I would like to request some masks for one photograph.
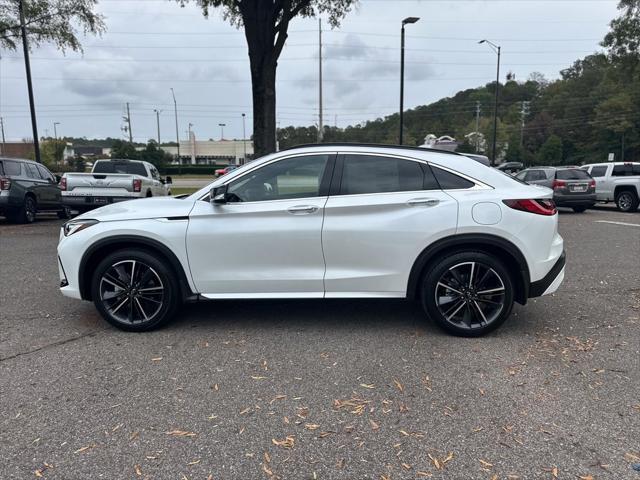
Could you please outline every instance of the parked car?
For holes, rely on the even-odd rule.
[[[586,171],[594,178],[596,185],[597,201],[608,202],[615,201],[617,207],[620,211],[627,212],[632,212],[637,210],[640,203],[640,163],[628,162],[611,162],[607,163],[592,164],[581,167]]]
[[[420,298],[426,315],[450,333],[467,336],[480,336],[498,327],[509,317],[514,301],[525,305],[528,298],[554,293],[564,279],[565,255],[551,190],[530,186],[455,153],[435,152],[419,148],[360,145],[324,144],[284,150],[243,166],[184,199],[164,198],[138,200],[100,208],[64,224],[58,248],[61,291],[65,296],[92,301],[108,322],[124,330],[145,331],[162,325],[174,315],[182,301],[196,299],[377,298]],[[224,255],[212,255],[214,248],[224,248]]]
[[[513,175],[519,172],[524,169],[524,164],[520,162],[505,162],[496,167],[499,170],[504,172],[505,173]]]
[[[172,182],[171,177],[162,178],[154,165],[146,161],[113,159],[115,160],[99,160],[95,162],[91,173],[65,173],[60,182],[64,204],[74,210],[85,211],[108,204],[140,198],[158,196],[166,196],[171,194],[170,186]]]
[[[555,167],[532,167],[517,174],[516,178],[527,183],[547,187],[553,189],[553,199],[556,205],[560,207],[570,207],[577,213],[581,213],[593,206],[596,202],[596,182],[588,173],[583,170],[577,168]]]
[[[216,177],[219,177],[225,175],[230,172],[238,168],[236,165],[228,165],[227,167],[220,169],[216,169],[214,173]]]
[[[0,215],[5,215],[9,221],[20,223],[31,223],[35,221],[37,213],[46,211],[57,212],[60,218],[68,218],[69,212],[62,202],[61,191],[56,177],[43,165],[26,159],[0,158]]]

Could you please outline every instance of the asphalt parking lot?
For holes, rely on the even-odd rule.
[[[561,212],[560,222],[569,257],[566,281],[557,294],[516,307],[512,318],[500,330],[480,340],[449,337],[425,320],[418,305],[399,301],[267,301],[205,303],[184,307],[178,321],[159,331],[142,334],[122,333],[104,323],[91,305],[64,298],[59,294],[55,248],[61,221],[45,218],[30,226],[0,224],[0,478],[105,479],[442,479],[639,479],[633,464],[640,464],[640,213],[627,215],[603,208],[580,214]]]

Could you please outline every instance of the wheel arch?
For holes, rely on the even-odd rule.
[[[633,193],[637,196],[638,196],[638,192],[636,187],[633,185],[619,185],[615,187],[614,192],[614,198],[616,198],[618,194],[627,191]]]
[[[488,234],[461,234],[444,238],[425,248],[416,259],[412,267],[409,277],[407,289],[407,297],[411,299],[418,298],[421,281],[426,269],[435,261],[444,255],[463,250],[476,250],[495,256],[502,260],[512,276],[516,290],[514,297],[517,302],[525,305],[529,296],[530,278],[529,270],[524,256],[517,246],[504,238]]]
[[[181,297],[184,299],[194,294],[189,284],[186,273],[181,263],[171,249],[157,240],[135,235],[118,235],[97,241],[84,253],[79,266],[79,284],[81,299],[86,300],[91,300],[91,285],[92,273],[103,258],[113,252],[133,248],[143,250],[167,262],[177,278],[180,286]]]

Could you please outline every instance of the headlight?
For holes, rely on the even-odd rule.
[[[70,221],[64,224],[63,230],[65,237],[67,237],[96,224],[99,223],[98,220],[88,219],[84,220]]]

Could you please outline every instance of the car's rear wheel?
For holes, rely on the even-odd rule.
[[[170,320],[179,304],[179,287],[173,271],[154,255],[142,250],[126,250],[113,253],[107,256],[97,267],[92,278],[92,298],[97,309],[108,322],[120,329],[131,331],[145,331],[158,328]]]
[[[623,212],[632,212],[637,210],[639,204],[639,200],[637,196],[634,192],[630,191],[622,191],[616,195],[615,201],[618,209]]]
[[[69,207],[67,206],[63,206],[63,208],[59,211],[57,213],[58,218],[61,219],[67,219],[71,218],[71,211]]]
[[[585,206],[577,206],[572,208],[575,213],[582,213],[586,211],[587,209],[587,207]]]
[[[37,205],[35,199],[30,195],[26,195],[24,201],[23,205],[9,216],[10,221],[17,223],[25,224],[29,224],[35,222],[36,218],[37,210]]]
[[[441,328],[454,335],[472,337],[480,336],[496,329],[507,319],[511,312],[514,300],[514,287],[509,273],[500,260],[483,252],[466,251],[453,254],[440,260],[429,268],[423,280],[422,291],[422,300],[425,311]]]

